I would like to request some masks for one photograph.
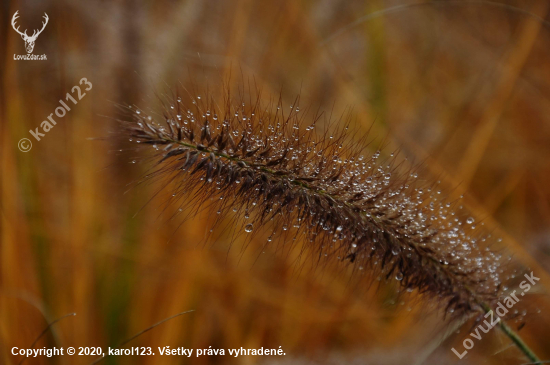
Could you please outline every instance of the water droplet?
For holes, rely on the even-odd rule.
[[[399,281],[403,280],[403,273],[399,272],[398,272],[395,277],[395,279]]]
[[[253,224],[249,223],[250,224],[247,224],[244,228],[247,233],[249,233],[253,231]]]
[[[466,223],[469,224],[473,224],[474,222],[474,218],[470,217],[468,219],[467,217]]]

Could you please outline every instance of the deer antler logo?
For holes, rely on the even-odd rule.
[[[16,20],[18,17],[18,11],[16,11],[12,18],[12,22],[11,23],[13,28],[16,32],[20,34],[25,43],[25,46],[27,53],[32,53],[34,48],[35,42],[39,34],[43,31],[47,24],[49,19],[46,12],[44,16],[45,22],[41,23],[43,24],[42,29],[38,31],[35,29],[31,37],[26,34],[27,29],[23,32],[19,31],[19,27],[16,28]]]

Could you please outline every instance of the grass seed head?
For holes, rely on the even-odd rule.
[[[130,109],[132,118],[124,123],[126,132],[133,142],[150,146],[157,161],[156,171],[148,176],[169,176],[175,183],[175,194],[187,194],[187,205],[212,207],[223,217],[236,210],[248,216],[242,232],[252,233],[273,220],[280,231],[290,227],[306,235],[310,246],[321,257],[333,258],[395,280],[405,289],[414,289],[433,298],[454,316],[483,310],[480,303],[495,303],[499,295],[502,272],[502,255],[486,249],[487,239],[472,219],[456,213],[456,205],[443,199],[437,185],[420,182],[415,171],[398,166],[394,157],[383,162],[379,151],[372,154],[363,153],[365,147],[353,142],[346,126],[319,130],[326,118],[322,114],[300,111],[297,103],[285,109],[281,101],[262,104],[259,91],[255,97],[233,98],[226,89],[219,100],[214,95],[181,97],[175,95],[165,104],[162,116],[150,114],[135,108]]]

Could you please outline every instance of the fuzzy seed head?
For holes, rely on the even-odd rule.
[[[498,299],[502,273],[502,255],[485,249],[488,237],[477,228],[474,219],[457,213],[457,203],[447,202],[442,196],[437,184],[420,183],[416,171],[397,166],[395,157],[383,160],[380,151],[370,154],[347,133],[347,124],[339,128],[319,128],[325,119],[322,113],[312,114],[300,110],[297,102],[285,108],[280,101],[263,104],[259,93],[254,97],[233,99],[227,90],[218,100],[212,95],[190,97],[185,101],[178,95],[171,97],[160,116],[134,108],[130,108],[132,118],[124,123],[126,132],[133,142],[150,146],[158,162],[156,175],[166,175],[176,183],[176,194],[187,194],[192,205],[214,205],[213,209],[222,216],[236,210],[247,218],[243,233],[251,233],[273,220],[282,232],[290,227],[307,236],[309,244],[321,257],[330,257],[395,280],[404,288],[417,290],[434,298],[454,315],[484,310],[479,303],[493,303]]]

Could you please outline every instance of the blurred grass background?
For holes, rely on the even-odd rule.
[[[550,36],[548,0],[481,2],[434,1],[421,5],[403,1],[200,0],[196,1],[3,1],[0,6],[0,146],[1,154],[0,363],[17,364],[21,357],[11,355],[11,347],[27,348],[53,319],[74,311],[78,315],[61,320],[35,346],[114,346],[154,323],[184,310],[195,310],[151,330],[126,346],[203,348],[284,347],[285,358],[241,357],[116,357],[104,359],[105,364],[247,363],[516,364],[526,362],[502,335],[494,330],[461,361],[452,352],[470,331],[467,324],[460,332],[442,323],[441,315],[414,300],[403,303],[384,286],[331,269],[297,274],[293,255],[282,255],[269,248],[255,264],[257,250],[241,251],[243,237],[238,238],[228,255],[229,238],[222,235],[212,244],[200,244],[213,222],[205,213],[183,223],[169,219],[171,207],[162,215],[163,194],[147,203],[159,187],[152,185],[128,190],[128,184],[138,180],[146,167],[130,164],[133,156],[117,152],[126,146],[124,137],[97,141],[115,131],[116,103],[155,106],[154,92],[190,79],[216,81],[232,72],[234,85],[251,76],[266,95],[277,95],[281,89],[288,104],[301,92],[303,105],[317,105],[338,115],[351,105],[356,128],[373,129],[371,134],[415,161],[423,161],[428,171],[465,198],[477,216],[506,243],[513,255],[542,278],[535,294],[521,302],[529,309],[521,335],[543,359],[550,359],[550,308],[545,287],[550,263]],[[83,76],[94,86],[39,143],[27,132],[39,126]],[[25,54],[23,40],[11,29],[11,16],[19,9],[21,29],[39,27],[45,11],[51,20],[36,42],[34,54],[47,54],[48,61],[14,61],[13,54]],[[50,358],[26,359],[27,364],[89,364],[95,357]],[[16,148],[20,138],[31,138],[33,149],[25,154]],[[265,237],[257,236],[252,246],[262,247]]]

